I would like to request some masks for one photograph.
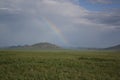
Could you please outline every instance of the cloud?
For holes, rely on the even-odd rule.
[[[120,18],[119,11],[114,11],[116,12],[103,12],[91,13],[90,15],[86,16],[87,19],[92,21],[93,22],[100,24],[105,24],[109,29],[109,26],[114,26],[114,28],[119,27],[120,23]]]
[[[108,4],[113,2],[110,0],[89,0],[90,2],[95,3],[99,3]]]
[[[120,2],[119,0],[87,0],[91,2],[91,3],[95,3],[106,4],[117,4],[115,3],[119,4]]]
[[[50,28],[50,26],[44,18],[46,18],[50,21],[58,28],[59,28],[62,34],[67,40],[70,46],[71,45],[75,45],[80,46],[78,45],[89,46],[97,46],[99,43],[99,46],[102,46],[101,42],[99,40],[102,34],[106,33],[106,31],[111,31],[111,29],[115,28],[119,28],[120,22],[119,12],[115,11],[117,12],[108,13],[110,12],[95,12],[89,11],[83,7],[75,3],[78,3],[78,0],[29,0],[29,2],[26,0],[1,0],[0,3],[0,42],[1,46],[5,46],[15,44],[32,44],[38,42],[49,42],[56,43],[63,46],[65,46],[67,45],[63,43],[61,38]]]

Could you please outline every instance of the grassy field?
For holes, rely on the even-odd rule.
[[[37,51],[12,51],[6,50],[8,51],[2,50],[0,52],[0,80],[120,80],[120,52],[118,51],[79,51],[69,50],[65,50],[43,51],[45,50]]]

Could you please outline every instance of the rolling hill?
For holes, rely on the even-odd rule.
[[[21,49],[25,50],[23,49],[31,50],[29,49],[33,50],[46,49],[68,49],[81,50],[120,50],[120,45],[113,46],[105,48],[92,48],[78,47],[66,47],[68,48],[64,47],[61,47],[55,44],[50,43],[46,42],[41,42],[43,43],[38,43],[31,45],[25,45],[21,46],[21,45],[6,47],[8,48],[0,48],[3,49]]]
[[[46,43],[40,43],[34,44],[28,47],[31,47],[44,49],[51,49],[62,48],[60,46],[53,44],[45,42]]]
[[[120,50],[120,45],[115,45],[117,46],[114,46],[110,47],[104,49],[108,50]]]
[[[31,45],[18,46],[11,46],[6,49],[61,49],[61,47],[57,45],[45,42],[43,43],[38,43]]]

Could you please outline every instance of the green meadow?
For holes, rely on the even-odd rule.
[[[31,51],[26,50],[28,51],[10,50],[0,50],[0,80],[120,80],[120,51],[101,51],[103,50],[95,51],[88,51],[70,50],[49,50]]]

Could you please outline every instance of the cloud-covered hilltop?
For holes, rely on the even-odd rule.
[[[108,0],[110,1],[104,0],[28,0],[0,0],[0,47],[7,46],[15,45],[32,44],[38,42],[48,42],[58,44],[61,46],[79,46],[79,45],[87,47],[104,47],[113,45],[118,44],[120,43],[120,36],[119,38],[120,32],[120,17],[119,12],[120,14],[120,7],[119,2],[118,0]]]

